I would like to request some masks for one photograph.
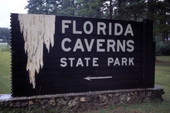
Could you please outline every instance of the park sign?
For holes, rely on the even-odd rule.
[[[11,48],[12,56],[12,94],[14,97],[19,96],[27,96],[51,94],[72,93],[93,91],[114,90],[119,89],[142,88],[147,88],[154,87],[154,43],[152,37],[152,22],[146,20],[142,22],[127,21],[103,19],[73,17],[69,17],[49,15],[21,14],[11,14],[11,31],[12,37],[11,42],[12,50]]]

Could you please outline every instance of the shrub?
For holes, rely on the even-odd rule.
[[[7,44],[3,45],[0,45],[0,51],[10,51],[10,46]]]
[[[161,41],[160,42],[156,42],[156,51],[157,55],[170,55],[170,41],[165,42]]]

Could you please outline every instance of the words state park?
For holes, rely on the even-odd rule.
[[[87,53],[92,52],[101,53],[105,54],[105,52],[114,53],[122,52],[123,53],[131,53],[135,50],[134,45],[135,43],[133,39],[134,36],[133,29],[130,23],[123,27],[124,26],[119,23],[113,23],[97,22],[94,24],[90,21],[85,21],[83,25],[82,23],[81,30],[80,27],[77,28],[76,20],[62,20],[62,26],[61,33],[64,34],[70,33],[75,34],[70,37],[63,37],[61,41],[61,48],[63,52],[75,54],[77,52]],[[72,57],[69,58],[63,57],[60,60],[60,66],[63,67],[87,67],[91,66],[96,67],[100,66],[99,62],[100,58],[95,56],[96,57],[80,57],[76,58]],[[106,66],[134,66],[134,57],[108,57],[105,62]],[[78,35],[76,34],[84,34],[83,37],[76,38],[72,37]],[[133,37],[129,39],[124,38],[122,40],[121,37],[128,37]],[[103,35],[109,35],[112,37],[107,38]],[[113,38],[116,36],[122,36],[118,38]],[[102,34],[102,38],[98,38],[98,36],[101,36]],[[95,30],[94,32],[94,27],[96,28]],[[90,39],[88,37],[91,35]]]

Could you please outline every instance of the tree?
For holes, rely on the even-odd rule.
[[[155,19],[156,17],[155,22],[155,32],[158,34],[156,35],[161,35],[163,40],[165,41],[166,38],[168,38],[168,36],[170,33],[170,1],[166,0],[162,2],[160,1],[155,4],[155,7],[157,7],[156,10]]]
[[[25,7],[28,8],[28,13],[37,14],[51,14],[61,16],[74,16],[76,12],[75,13],[76,9],[76,6],[77,8],[75,0],[28,0],[28,5]]]
[[[83,17],[87,17],[98,18],[102,18],[104,14],[103,15],[102,8],[103,6],[104,8],[103,2],[104,4],[104,0],[77,0],[77,2],[79,5],[77,12],[77,15]]]
[[[103,17],[103,13],[101,9],[103,7],[103,3],[107,0],[28,0],[28,5],[25,7],[28,8],[28,13],[39,14],[52,14],[60,16],[75,16],[88,17],[99,18]]]
[[[74,0],[61,0],[60,4],[59,11],[58,15],[67,16],[76,16],[77,14],[76,10],[77,12],[77,2]]]
[[[144,5],[146,5],[144,1],[142,0],[128,0],[120,1],[122,0],[117,0],[117,4],[116,5],[117,9],[115,14],[114,17],[116,19],[126,20],[141,21],[143,19],[145,10],[146,10],[146,6]]]
[[[55,16],[58,12],[59,7],[60,9],[60,5],[62,1],[63,0],[28,0],[28,5],[25,7],[28,9],[28,13],[35,14],[55,14]]]

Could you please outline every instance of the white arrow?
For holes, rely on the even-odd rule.
[[[84,79],[90,81],[94,79],[98,80],[99,79],[111,79],[113,77],[111,76],[103,76],[97,77],[93,77],[87,76],[89,77],[85,77]]]

